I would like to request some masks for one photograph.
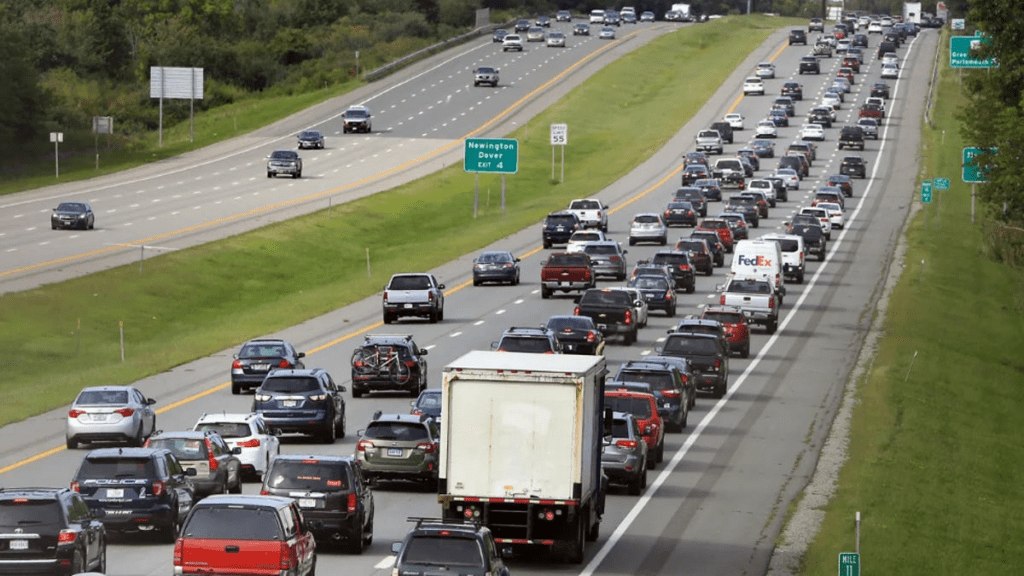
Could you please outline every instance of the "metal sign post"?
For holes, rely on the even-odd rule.
[[[477,176],[481,172],[502,174],[501,199],[501,210],[504,215],[506,206],[505,198],[506,184],[505,178],[506,174],[515,174],[518,170],[518,140],[514,139],[476,138],[466,138],[464,148],[464,172],[477,172]],[[477,199],[475,199],[475,207],[478,202],[478,183],[477,185]]]
[[[567,124],[561,123],[559,124],[550,124],[550,143],[552,147],[552,175],[551,179],[554,180],[555,166],[555,146],[559,146],[562,148],[561,155],[561,177],[560,182],[564,182],[564,151],[567,144]]]
[[[63,141],[63,132],[50,132],[50,141],[55,144],[55,177],[59,179],[59,143]]]

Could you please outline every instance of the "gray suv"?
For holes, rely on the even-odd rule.
[[[282,174],[290,175],[294,178],[301,178],[302,172],[302,161],[297,152],[290,150],[278,150],[271,153],[267,162],[267,177],[270,178]]]
[[[149,448],[166,448],[174,454],[183,468],[194,468],[197,474],[192,478],[196,500],[211,494],[242,492],[241,462],[237,456],[241,451],[240,447],[231,448],[218,433],[211,431],[174,431],[154,434],[144,445]]]
[[[480,67],[474,70],[474,87],[484,84],[488,84],[493,87],[497,87],[499,80],[499,70],[492,67]]]

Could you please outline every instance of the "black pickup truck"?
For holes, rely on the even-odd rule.
[[[712,334],[696,333],[671,333],[667,337],[663,345],[655,350],[663,356],[672,356],[685,358],[689,361],[695,373],[696,389],[702,391],[710,391],[717,397],[723,397],[728,387],[729,365],[729,351],[722,339]]]
[[[604,335],[621,334],[624,338],[625,344],[629,345],[636,341],[638,330],[637,319],[634,315],[634,304],[628,292],[620,290],[591,288],[583,293],[575,309],[575,315],[590,317]]]

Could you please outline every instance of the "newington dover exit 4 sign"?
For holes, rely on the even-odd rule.
[[[514,139],[476,138],[466,138],[464,152],[464,172],[515,174],[518,170],[518,141]]]

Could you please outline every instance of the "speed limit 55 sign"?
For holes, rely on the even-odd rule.
[[[550,142],[552,146],[559,145],[563,146],[567,145],[567,124],[561,123],[563,124],[550,124]]]

